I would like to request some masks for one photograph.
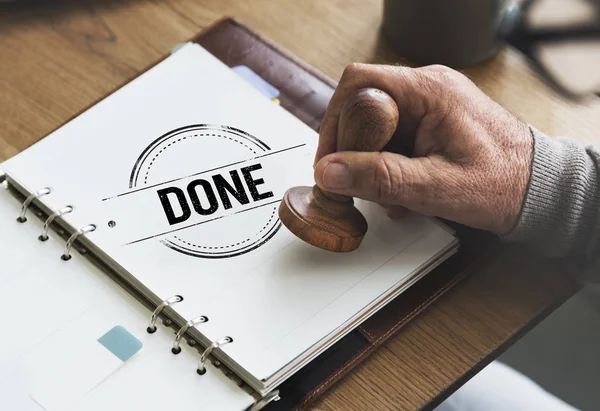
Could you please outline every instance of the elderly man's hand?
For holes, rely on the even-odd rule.
[[[347,67],[331,100],[321,127],[319,145],[315,161],[315,181],[322,189],[374,201],[386,206],[391,217],[399,216],[407,209],[423,214],[441,217],[474,227],[500,233],[507,233],[516,223],[528,184],[532,159],[533,139],[528,127],[488,97],[467,78],[454,70],[441,66],[431,66],[417,69],[395,66],[353,64]],[[397,137],[414,140],[414,149],[411,158],[394,153],[335,152],[338,121],[342,105],[353,92],[366,87],[374,87],[387,92],[397,103],[401,115]]]

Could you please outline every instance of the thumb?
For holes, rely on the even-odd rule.
[[[400,205],[416,211],[423,207],[428,202],[431,191],[435,190],[429,158],[408,158],[399,154],[384,152],[337,152],[324,157],[317,163],[314,172],[315,181],[320,188],[331,192],[360,198],[378,203]]]

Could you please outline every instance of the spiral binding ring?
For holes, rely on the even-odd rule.
[[[2,184],[6,179],[6,175],[1,169],[0,171],[0,184]]]
[[[96,230],[96,225],[90,224],[80,229],[70,236],[65,245],[64,252],[60,259],[67,261],[72,257],[70,253],[73,245],[77,238],[88,233],[92,232]]]
[[[153,312],[151,317],[149,326],[147,328],[147,332],[151,334],[156,332],[157,328],[155,324],[159,316],[163,309],[169,306],[177,303],[183,301],[184,298],[180,295],[176,295],[162,301],[156,308]]]
[[[22,205],[20,215],[17,219],[18,223],[23,223],[27,221],[26,214],[28,208],[32,201],[43,196],[51,193],[51,188],[45,187],[30,195],[26,198]]]
[[[207,359],[214,349],[221,347],[223,345],[228,344],[233,342],[233,338],[226,336],[214,341],[211,345],[206,348],[202,354],[198,364],[197,371],[198,375],[204,375],[206,372],[205,364]]]
[[[208,318],[204,316],[200,316],[188,321],[185,325],[180,328],[175,337],[171,351],[174,354],[178,354],[181,352],[180,343],[183,336],[187,331],[190,328],[198,324],[207,322]]]
[[[264,397],[262,398],[253,405],[248,411],[257,411],[261,410],[269,404],[269,403],[278,401],[280,400],[279,391],[279,390],[276,390],[272,391]]]
[[[42,233],[38,238],[41,241],[47,241],[49,237],[48,236],[48,231],[50,226],[54,220],[56,218],[74,211],[74,207],[69,205],[53,213],[48,217],[43,226]]]

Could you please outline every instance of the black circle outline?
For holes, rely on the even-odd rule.
[[[230,133],[244,139],[262,151],[271,151],[270,147],[259,139],[244,131],[233,127],[223,125],[201,124],[196,124],[178,128],[170,131],[162,135],[147,146],[137,159],[133,167],[130,175],[129,186],[130,189],[137,187],[139,174],[144,162],[152,153],[157,148],[170,139],[184,133],[194,131],[209,131]],[[245,245],[239,249],[225,253],[213,252],[199,252],[177,244],[168,239],[161,239],[160,242],[164,245],[173,250],[183,254],[199,258],[218,259],[229,258],[245,254],[258,248],[267,242],[278,232],[282,225],[278,217],[270,229],[253,243]]]
[[[233,127],[222,125],[223,126],[208,124],[196,124],[178,128],[170,131],[162,135],[147,146],[145,150],[140,154],[133,167],[130,175],[129,186],[130,189],[137,187],[137,181],[142,164],[149,155],[163,142],[168,139],[183,133],[194,130],[198,131],[215,130],[230,132],[245,139],[256,146],[263,151],[269,151],[272,149],[259,139],[244,131]]]

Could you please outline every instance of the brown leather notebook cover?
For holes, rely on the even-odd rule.
[[[370,354],[437,298],[454,285],[469,272],[468,267],[484,256],[496,241],[495,236],[454,226],[461,240],[460,252],[447,261],[389,304],[287,381],[280,388],[281,400],[268,406],[268,410],[304,409],[331,386],[363,361]],[[279,98],[282,106],[315,130],[318,128],[336,83],[288,52],[234,19],[228,18],[216,23],[192,39],[229,66],[245,65],[279,90],[281,94]]]
[[[334,384],[350,372],[405,325],[466,276],[487,271],[496,272],[511,271],[514,275],[526,277],[528,271],[566,272],[562,265],[539,258],[523,257],[523,253],[513,253],[510,247],[503,245],[496,236],[448,222],[455,229],[460,241],[459,252],[446,261],[298,372],[279,387],[281,400],[270,404],[264,409],[275,410],[305,409]],[[318,128],[336,83],[269,40],[232,18],[224,18],[190,40],[198,43],[230,67],[241,65],[247,66],[281,92],[279,99],[283,107],[314,129]],[[151,310],[155,308],[151,302],[137,293],[135,287],[128,283],[90,253],[89,257],[112,278]],[[391,143],[384,149],[410,154],[411,148],[392,138]],[[71,118],[72,119],[100,101],[104,96]],[[166,313],[164,324],[174,326]],[[68,236],[68,230],[63,230],[61,235],[66,240]],[[448,388],[446,394],[458,387],[454,385]],[[34,203],[31,208],[41,213]],[[571,287],[569,294],[575,291],[577,287]],[[76,243],[75,249],[82,249]],[[23,195],[15,191],[15,196]],[[503,264],[497,264],[499,258]]]

